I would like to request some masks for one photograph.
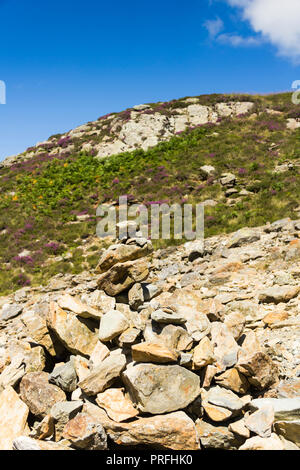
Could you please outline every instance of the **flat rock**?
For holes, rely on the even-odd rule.
[[[170,311],[165,311],[162,309],[161,309],[154,311],[151,315],[151,319],[159,323],[168,324],[172,324],[177,325],[183,324],[187,321],[185,317],[179,313]]]
[[[252,400],[250,404],[250,409],[254,410],[258,410],[262,409],[267,406],[271,406],[273,408],[275,416],[275,420],[291,420],[300,419],[300,396],[295,398],[261,398]]]
[[[274,410],[273,406],[269,404],[266,404],[260,408],[252,414],[244,418],[245,425],[251,432],[260,436],[261,437],[270,437],[271,435],[272,426],[274,421]]]
[[[277,304],[283,302],[287,302],[295,297],[299,294],[300,290],[300,286],[274,286],[264,290],[260,292],[259,297],[259,301],[262,303],[273,303]]]
[[[232,234],[227,245],[228,248],[232,248],[239,247],[243,245],[252,243],[256,241],[260,240],[261,237],[259,232],[252,229],[247,228],[243,228]]]
[[[182,367],[177,365],[171,365],[138,364],[128,367],[126,371],[122,374],[122,378],[129,391],[134,403],[137,403],[139,409],[143,412],[154,414],[160,414],[173,411],[184,408],[190,404],[200,393],[200,380],[198,376]]]
[[[6,321],[11,319],[17,316],[22,312],[23,308],[23,306],[19,304],[4,304],[1,310],[0,319],[0,321]]]
[[[13,441],[13,450],[22,451],[68,451],[72,450],[68,446],[59,444],[55,442],[38,440],[25,436],[20,436]]]
[[[99,335],[100,341],[106,342],[111,340],[118,336],[131,326],[130,325],[126,317],[120,312],[116,310],[112,310],[103,315],[100,322]]]
[[[68,294],[65,294],[58,299],[57,302],[60,308],[64,310],[72,312],[80,317],[85,318],[93,318],[98,320],[102,317],[102,312],[84,303],[78,298],[72,296]]]
[[[208,392],[206,396],[206,400],[211,404],[225,408],[233,412],[237,412],[241,411],[244,407],[244,403],[236,394],[231,391],[218,386],[216,386],[211,388]]]
[[[80,354],[89,356],[92,352],[98,340],[98,332],[94,325],[94,321],[87,319],[79,318],[74,314],[66,312],[53,302],[51,302],[49,312],[47,319],[47,324],[50,329],[54,331],[60,340],[67,349],[74,354]]]
[[[27,405],[22,401],[12,387],[7,387],[0,395],[0,449],[3,450],[12,450],[14,438],[15,439],[25,433],[29,409]]]
[[[124,394],[123,389],[117,388],[109,389],[104,392],[97,395],[96,401],[99,406],[105,410],[107,414],[113,421],[117,422],[121,422],[136,417],[138,414],[138,410],[135,409],[132,403]]]
[[[280,439],[277,435],[273,433],[271,437],[265,438],[259,437],[261,436],[256,436],[246,440],[246,442],[238,449],[241,450],[245,450],[249,451],[258,450],[284,450],[284,446]]]
[[[176,361],[178,357],[178,353],[173,350],[171,350],[162,345],[158,343],[143,342],[132,346],[131,350],[132,352],[132,359],[137,362],[143,362],[164,363],[168,363]]]
[[[122,354],[112,354],[105,359],[97,366],[93,370],[85,379],[79,382],[78,386],[88,395],[94,396],[108,388],[114,381],[119,376],[126,365],[126,357]]]

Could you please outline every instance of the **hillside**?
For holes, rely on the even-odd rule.
[[[123,112],[107,115],[62,135],[56,135],[16,156],[2,162],[0,170],[0,279],[1,293],[6,294],[23,286],[43,284],[56,273],[77,274],[85,270],[94,269],[98,260],[99,247],[104,243],[95,237],[96,220],[95,211],[99,203],[116,201],[120,195],[128,195],[132,201],[148,204],[154,201],[177,202],[205,202],[205,236],[209,236],[235,231],[243,226],[254,227],[286,217],[294,219],[299,216],[300,106],[292,105],[290,93],[264,96],[214,95],[180,99],[169,102],[136,106]]]

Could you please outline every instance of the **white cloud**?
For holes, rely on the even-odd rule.
[[[262,38],[253,36],[244,37],[237,34],[231,34],[226,33],[222,34],[217,37],[217,41],[224,44],[228,44],[235,47],[246,47],[257,46],[261,45],[262,41]]]
[[[252,28],[255,32],[260,34],[278,49],[280,54],[290,58],[297,62],[300,62],[300,0],[226,0],[228,4],[234,7],[242,8],[243,18],[249,21]]]
[[[205,27],[208,31],[211,38],[215,38],[222,30],[224,26],[224,25],[223,21],[219,18],[214,19],[216,20],[207,20],[204,24]]]

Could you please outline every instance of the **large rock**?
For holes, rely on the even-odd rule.
[[[251,432],[256,434],[262,437],[270,437],[271,435],[272,426],[274,421],[274,410],[272,405],[266,405],[262,407],[258,410],[249,416],[245,417],[245,425]]]
[[[137,364],[135,365],[130,365],[122,375],[123,380],[130,393],[132,399],[137,405],[139,409],[143,412],[154,414],[160,414],[186,408],[200,393],[200,380],[198,376],[182,367],[177,365],[166,366],[150,364]]]
[[[294,443],[300,448],[300,417],[299,419],[290,421],[277,421],[274,426],[274,429],[277,434],[285,438],[285,439]]]
[[[45,348],[49,353],[52,356],[60,355],[63,349],[62,345],[58,342],[53,333],[49,330],[47,326],[46,319],[49,308],[48,304],[44,304],[40,305],[38,304],[31,309],[24,312],[22,316],[22,320],[26,326],[29,334],[35,342],[45,347]]]
[[[300,290],[300,286],[274,286],[264,290],[260,292],[259,297],[259,301],[262,303],[273,303],[277,304],[283,302],[287,302],[295,297],[299,294]]]
[[[29,411],[28,407],[19,397],[12,387],[7,387],[0,395],[0,450],[12,450],[13,442],[16,438],[24,434],[26,429],[27,419]]]
[[[155,343],[144,342],[139,344],[133,345],[131,349],[132,353],[132,359],[137,362],[146,362],[161,363],[165,363],[176,362],[178,355],[174,350],[171,350],[162,345]]]
[[[77,381],[77,377],[74,365],[74,361],[70,361],[62,365],[56,365],[49,378],[49,382],[54,384],[58,386],[66,392],[72,392],[76,389]]]
[[[254,352],[254,354],[244,357],[240,358],[236,367],[239,372],[246,376],[251,385],[252,385],[259,390],[263,390],[275,384],[278,379],[278,368],[269,356],[263,352]]]
[[[215,377],[215,382],[219,385],[236,393],[241,394],[246,394],[248,390],[250,385],[246,377],[242,374],[235,368],[232,368],[227,370],[222,374]]]
[[[267,406],[271,406],[274,410],[275,416],[275,420],[291,420],[291,421],[295,420],[300,419],[300,396],[295,398],[265,398],[255,399],[251,401],[250,405],[250,409],[254,410],[258,410],[262,409]]]
[[[216,360],[218,368],[222,371],[230,367],[234,366],[237,362],[238,358],[238,354],[240,349],[234,338],[234,337],[225,324],[218,322],[213,322],[211,331],[212,343],[214,347],[214,353]]]
[[[59,298],[57,302],[60,307],[65,310],[72,312],[80,317],[85,318],[93,318],[98,320],[102,317],[102,312],[84,303],[77,297],[73,297],[69,294],[65,294]]]
[[[22,379],[20,385],[20,395],[22,400],[26,403],[29,408],[31,413],[36,416],[42,418],[49,414],[52,407],[55,403],[66,400],[66,394],[58,387],[49,383],[49,375],[45,372],[36,372],[34,373],[26,374]]]
[[[99,335],[100,341],[106,342],[111,340],[118,336],[131,326],[130,325],[126,317],[120,312],[116,310],[112,310],[104,314],[100,322]]]
[[[193,355],[193,369],[200,369],[215,362],[214,349],[212,344],[208,337],[206,337],[201,340],[199,344],[195,347]]]
[[[249,451],[258,450],[284,450],[284,445],[276,434],[272,433],[271,437],[264,438],[259,436],[256,436],[246,440],[246,442],[238,449],[241,450],[245,450]]]
[[[60,340],[67,349],[74,354],[81,354],[85,356],[91,355],[95,346],[96,346],[98,339],[98,332],[94,325],[94,322],[88,319],[79,318],[75,315],[71,313],[68,313],[63,310],[55,303],[51,301],[49,312],[47,319],[47,323],[49,328],[54,331]]]
[[[227,246],[229,248],[239,247],[245,244],[253,243],[254,242],[259,240],[260,238],[260,233],[252,229],[246,228],[242,228],[236,232],[231,236]]]
[[[107,415],[115,422],[121,422],[136,417],[139,411],[134,408],[132,403],[124,394],[123,389],[117,388],[109,389],[102,393],[99,393],[96,400],[97,404],[106,411]]]
[[[84,410],[93,416],[97,416],[99,420],[103,425],[109,437],[117,444],[121,446],[143,446],[143,448],[151,447],[156,449],[169,450],[180,450],[182,451],[199,449],[199,441],[195,426],[192,420],[182,411],[150,417],[142,418],[126,423],[117,423],[109,419],[104,411],[91,404],[85,404]]]
[[[122,354],[112,354],[104,360],[97,366],[93,370],[85,379],[79,382],[78,386],[88,395],[94,396],[108,388],[114,381],[119,376],[126,365],[126,357]]]
[[[132,261],[143,257],[149,254],[154,250],[150,241],[145,240],[145,244],[141,246],[137,244],[119,244],[111,246],[108,250],[105,251],[100,260],[96,269],[98,272],[102,273],[108,270],[114,265],[118,263],[124,263],[128,261]]]
[[[104,290],[107,294],[111,296],[115,296],[132,286],[137,282],[141,282],[147,278],[149,273],[148,262],[143,259],[135,261],[128,261],[124,263],[118,263],[112,266],[109,270],[102,274],[100,276],[98,280],[98,287]]]
[[[176,314],[186,319],[185,327],[187,331],[194,340],[199,342],[204,337],[208,335],[210,331],[210,323],[206,315],[202,313],[203,305],[202,296],[196,291],[189,289],[179,289],[164,300],[160,301],[162,307],[173,308]]]
[[[214,425],[206,422],[202,420],[197,420],[196,424],[196,428],[200,439],[201,444],[204,449],[235,450],[243,443],[243,440],[234,435],[227,427],[218,425]]]
[[[239,412],[243,409],[245,405],[243,401],[234,393],[230,390],[228,390],[218,386],[214,386],[205,394],[205,400],[213,405],[221,407],[229,410],[235,413]]]
[[[22,312],[23,308],[24,307],[18,304],[4,304],[1,310],[0,319],[0,321],[6,321],[11,319],[17,316]]]
[[[79,449],[88,450],[103,450],[107,449],[107,437],[104,429],[101,423],[97,419],[97,418],[86,413],[79,413],[76,417],[69,421],[65,427],[63,435],[65,439],[69,440],[73,446]]]

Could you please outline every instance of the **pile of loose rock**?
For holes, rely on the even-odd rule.
[[[102,253],[96,272],[72,276],[57,276],[44,288],[24,288],[0,301],[0,449],[37,450],[70,450],[75,449],[98,450],[116,448],[192,450],[205,449],[235,449],[246,450],[269,449],[299,449],[300,445],[300,263],[300,223],[286,219],[258,229],[243,229],[231,235],[214,237],[202,244],[197,241],[153,253],[151,242],[143,238],[125,239]]]

